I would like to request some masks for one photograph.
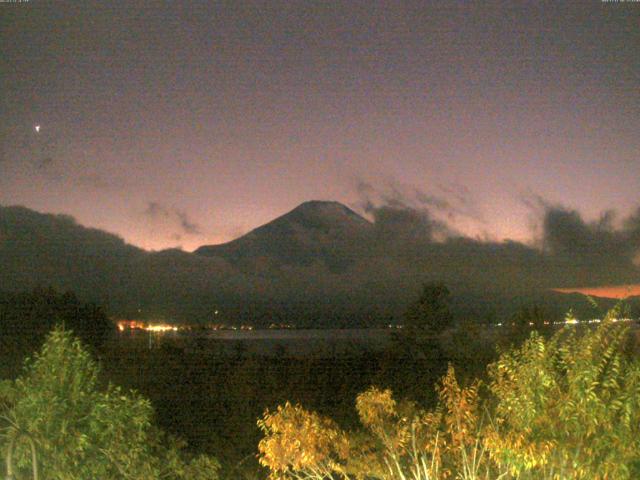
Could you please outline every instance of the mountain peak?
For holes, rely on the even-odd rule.
[[[343,267],[352,260],[352,250],[368,233],[372,225],[369,221],[339,202],[314,200],[304,202],[290,211],[268,223],[257,228],[243,236],[226,244],[200,247],[195,253],[208,256],[219,256],[233,262],[248,258],[270,258],[277,263],[288,264],[309,264],[315,261],[320,261],[337,268]]]
[[[311,217],[319,220],[322,219],[329,222],[334,221],[354,221],[361,225],[370,223],[351,209],[343,204],[336,201],[309,200],[302,203],[286,214],[275,220],[276,221],[283,219],[299,217]]]
[[[341,203],[336,201],[316,200],[310,200],[303,202],[293,209],[293,211],[298,210],[351,210]]]

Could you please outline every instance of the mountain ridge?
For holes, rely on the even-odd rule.
[[[241,264],[252,259],[268,259],[283,265],[303,265],[307,266],[319,261],[328,265],[332,270],[341,271],[354,262],[353,245],[357,242],[363,242],[373,229],[373,224],[348,207],[338,202],[313,200],[302,203],[288,212],[234,240],[223,244],[202,246],[192,252],[198,255],[220,257],[234,264]]]
[[[632,264],[575,262],[513,242],[493,243],[458,237],[441,242],[400,235],[389,240],[389,228],[380,228],[338,202],[307,202],[232,242],[215,247],[213,256],[173,249],[151,252],[132,246],[116,235],[82,226],[69,216],[39,213],[24,207],[0,207],[0,291],[21,291],[50,286],[63,291],[72,290],[84,301],[95,301],[108,306],[111,314],[130,318],[161,319],[189,322],[210,322],[214,311],[221,312],[216,321],[232,323],[246,322],[259,326],[277,322],[309,327],[379,326],[401,321],[402,313],[417,296],[423,281],[442,281],[452,289],[455,310],[464,318],[507,317],[520,307],[539,302],[556,315],[562,315],[576,303],[577,295],[552,292],[553,288],[590,281],[594,285],[610,285],[611,277],[623,283],[640,283],[640,273]],[[581,296],[585,313],[590,308],[585,296]]]

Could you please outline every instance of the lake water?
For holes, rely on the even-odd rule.
[[[117,339],[119,346],[129,346],[133,348],[157,348],[167,346],[183,349],[190,352],[224,354],[243,354],[308,356],[325,356],[344,355],[363,351],[378,352],[382,351],[392,342],[392,335],[398,330],[388,329],[266,329],[264,330],[223,330],[191,331],[172,331],[160,333],[151,333],[143,331],[126,331],[118,334]]]

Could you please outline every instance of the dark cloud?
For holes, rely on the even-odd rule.
[[[415,196],[418,201],[426,206],[435,208],[441,210],[447,211],[452,210],[451,204],[445,199],[441,197],[435,195],[427,194],[417,189],[416,188]]]
[[[370,204],[365,211],[373,216],[375,230],[382,240],[395,243],[404,242],[429,242],[439,239],[450,233],[446,225],[433,219],[427,209],[418,209],[397,203],[377,206]]]
[[[355,179],[356,185],[356,190],[360,197],[364,199],[370,199],[375,195],[376,191],[371,184],[361,179]]]
[[[434,198],[443,198],[442,210],[446,211],[453,216],[459,216],[469,218],[481,223],[486,223],[483,213],[478,207],[479,203],[474,198],[469,189],[464,185],[457,183],[452,183],[448,185],[439,184],[438,189],[444,194]],[[426,196],[421,191],[420,196]],[[426,198],[432,197],[427,194]]]
[[[552,208],[563,208],[560,206],[555,206],[550,202],[546,199],[540,195],[532,191],[528,191],[523,193],[519,197],[519,201],[529,210],[534,213],[537,217],[543,218],[546,211]]]
[[[166,218],[170,217],[170,213],[168,209],[159,203],[154,201],[148,203],[147,207],[144,212],[144,215],[154,219],[162,218]]]
[[[640,217],[637,212],[623,221],[621,228],[615,228],[616,213],[611,210],[604,211],[599,218],[592,222],[586,222],[577,211],[559,207],[548,207],[544,219],[544,246],[552,255],[568,255],[574,257],[605,261],[630,259],[634,257],[640,248]]]
[[[638,255],[640,251],[640,215],[638,211],[620,222],[620,226],[616,227],[616,213],[610,210],[603,212],[597,220],[586,222],[578,211],[558,206],[549,206],[548,202],[543,202],[546,206],[543,222],[541,247],[554,265],[564,268],[573,273],[574,282],[590,285],[618,284],[638,281]]]
[[[374,221],[380,255],[394,256],[404,262],[404,275],[410,275],[408,269],[415,268],[415,275],[422,267],[426,275],[455,282],[463,278],[467,285],[485,285],[489,288],[511,289],[517,285],[529,288],[550,288],[567,285],[602,285],[638,282],[640,277],[640,209],[628,218],[619,221],[614,211],[606,210],[595,221],[586,222],[579,212],[557,205],[534,193],[523,195],[521,200],[532,213],[532,222],[538,227],[538,239],[530,245],[514,242],[499,242],[488,239],[470,238],[457,232],[453,227],[456,216],[480,217],[479,212],[474,212],[469,191],[464,186],[440,188],[446,191],[446,195],[430,194],[417,189],[409,190],[394,186],[383,192],[365,182],[360,182],[356,188],[362,198],[361,207]]]
[[[186,234],[197,235],[202,233],[199,225],[195,223],[190,219],[185,211],[176,210],[176,214],[180,222],[180,225]]]
[[[406,197],[397,186],[390,186],[389,191],[381,192],[368,183],[361,180],[357,183],[356,188],[361,198],[359,207],[372,218],[379,240],[386,242],[392,242],[396,244],[404,242],[431,242],[450,233],[449,227],[444,223],[433,218],[427,206],[442,206],[447,201],[434,197],[429,198],[422,194],[422,201],[417,205],[411,199]]]
[[[592,221],[586,221],[579,211],[554,203],[535,193],[529,192],[521,196],[520,200],[531,212],[537,223],[534,227],[539,232],[537,244],[545,253],[565,262],[585,265],[592,264],[595,271],[618,266],[629,266],[629,261],[637,257],[640,247],[640,208],[626,218],[618,220],[618,213],[611,209],[603,211],[598,218]]]
[[[408,187],[401,185],[397,182],[390,181],[386,188],[380,189],[362,180],[358,180],[356,184],[356,190],[361,199],[359,205],[362,210],[373,217],[376,221],[380,220],[394,214],[403,216],[397,220],[403,224],[411,217],[416,227],[431,238],[443,238],[460,235],[456,231],[455,224],[458,219],[470,219],[477,223],[485,224],[485,220],[473,201],[469,190],[462,185],[438,186],[442,194],[428,192],[416,187]],[[376,220],[375,215],[377,209],[384,207],[386,211],[381,212],[380,219]]]
[[[150,253],[125,245],[122,240],[106,233],[81,227],[68,217],[44,215],[25,209],[0,208],[0,238],[11,238],[11,242],[0,242],[0,259],[7,268],[0,275],[0,281],[23,288],[40,279],[56,278],[60,285],[86,293],[103,292],[124,307],[138,303],[144,297],[154,308],[159,301],[169,311],[178,310],[187,318],[202,307],[222,300],[229,305],[260,305],[268,319],[282,306],[298,322],[319,322],[323,315],[331,323],[336,318],[381,318],[386,315],[399,315],[416,296],[423,281],[445,281],[461,304],[471,298],[462,308],[473,304],[477,315],[516,308],[524,298],[545,298],[550,288],[595,286],[640,283],[640,270],[634,263],[640,243],[640,210],[620,222],[609,211],[593,222],[586,222],[578,212],[560,207],[548,207],[543,216],[545,247],[538,249],[516,242],[494,242],[454,236],[438,239],[442,226],[431,217],[428,210],[407,207],[396,198],[393,204],[369,205],[368,211],[375,221],[373,226],[348,216],[357,226],[357,235],[347,236],[344,229],[332,236],[309,225],[297,224],[299,228],[265,228],[236,245],[243,251],[232,250],[231,245],[221,246],[212,257],[176,251]],[[145,215],[174,242],[181,242],[195,224],[185,215],[186,228],[175,209],[154,200],[147,205]],[[338,270],[330,265],[336,258],[347,259]],[[103,262],[105,248],[114,264]],[[299,251],[288,247],[293,240]],[[257,315],[251,310],[247,318]]]
[[[156,201],[152,201],[147,204],[147,207],[142,214],[157,225],[163,228],[177,230],[173,232],[170,237],[173,240],[181,239],[183,235],[198,235],[202,234],[202,230],[200,226],[190,218],[187,212],[183,210],[166,206]]]

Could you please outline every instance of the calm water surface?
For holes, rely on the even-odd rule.
[[[117,343],[123,346],[155,348],[165,345],[169,345],[191,351],[197,351],[203,353],[227,353],[240,352],[244,354],[263,354],[270,355],[286,353],[290,355],[337,355],[365,351],[382,351],[389,345],[396,330],[390,329],[266,329],[264,330],[214,330],[195,332],[178,332],[151,333],[140,331],[126,331],[118,334]]]

